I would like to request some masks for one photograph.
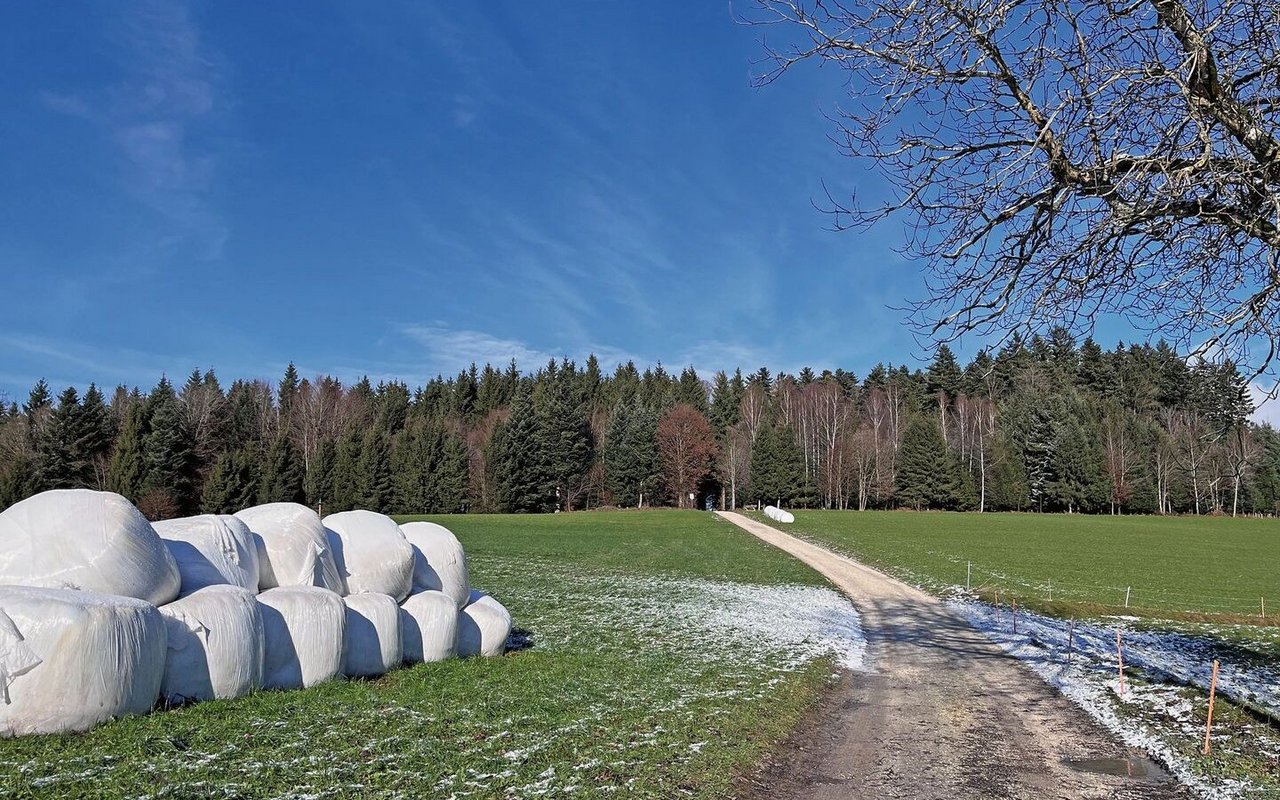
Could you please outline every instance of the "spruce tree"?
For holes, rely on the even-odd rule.
[[[528,389],[522,389],[516,396],[512,404],[509,417],[503,426],[501,446],[495,454],[496,499],[500,510],[510,513],[546,512],[555,508],[554,485],[550,479],[539,433],[538,417]]]
[[[377,429],[370,429],[364,437],[356,470],[356,506],[361,509],[384,513],[389,510],[394,498],[394,488],[391,474],[389,444],[385,435]]]
[[[658,452],[656,439],[657,415],[642,405],[636,397],[616,408],[606,431],[606,445],[603,453],[606,487],[616,505],[625,507],[638,506],[643,495],[650,503],[654,503],[654,490],[657,486]]]
[[[334,464],[331,475],[330,496],[322,498],[326,508],[333,512],[353,510],[359,506],[360,498],[358,487],[360,471],[360,459],[364,441],[363,433],[358,429],[353,427],[344,434],[337,443]]]
[[[249,447],[219,454],[205,483],[200,506],[203,513],[231,514],[253,506],[259,502],[258,493],[260,482],[258,475],[258,455],[255,447]]]
[[[321,441],[304,479],[304,492],[307,504],[313,507],[323,508],[331,502],[334,472],[337,455],[337,447],[334,440],[326,438]]]
[[[150,495],[153,507],[166,513],[180,513],[193,509],[196,504],[193,490],[192,469],[192,444],[180,406],[171,384],[163,378],[147,400],[148,429],[143,446],[143,459],[146,471],[142,483],[139,504]]]
[[[134,403],[130,407],[116,442],[107,470],[107,488],[136,503],[141,494],[147,471],[144,449],[148,431],[146,406],[142,403]]]
[[[58,396],[58,403],[50,415],[48,423],[36,444],[36,457],[32,488],[36,491],[69,488],[82,488],[92,485],[93,475],[83,422],[82,409],[77,391],[74,387],[69,387]]]
[[[917,509],[957,509],[965,504],[966,494],[961,465],[946,445],[934,420],[917,416],[906,428],[898,455],[896,483],[898,503]]]
[[[304,476],[303,464],[288,436],[280,435],[275,439],[267,453],[263,468],[258,496],[261,503],[284,502],[304,502],[306,498],[303,490]]]
[[[559,376],[551,378],[539,396],[536,409],[537,423],[537,447],[543,460],[545,475],[551,486],[553,495],[567,506],[572,496],[579,491],[594,460],[594,439],[580,391],[580,386],[571,373],[562,370]]]

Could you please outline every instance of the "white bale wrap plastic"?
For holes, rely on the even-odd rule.
[[[512,617],[503,605],[486,593],[473,590],[469,604],[458,613],[458,654],[463,657],[478,655],[489,657],[502,655],[506,648],[506,642],[512,627]]]
[[[312,686],[332,679],[341,673],[346,608],[341,596],[325,588],[313,586],[288,586],[270,589],[258,595],[264,626],[265,645],[263,687],[270,689],[293,689]]]
[[[0,736],[78,732],[116,717],[149,712],[158,696],[164,672],[167,629],[157,608],[142,600],[87,591],[10,586],[0,588]]]
[[[294,503],[270,503],[243,510],[235,514],[255,535],[259,564],[259,588],[263,590],[283,586],[317,586],[345,595],[346,590],[333,558],[324,527],[318,515],[308,507]]]
[[[377,677],[395,668],[402,662],[402,649],[400,611],[395,599],[388,595],[376,593],[357,593],[342,598],[346,608],[346,617],[343,650],[342,673],[350,677]]]
[[[471,592],[467,559],[463,547],[452,532],[443,526],[428,522],[411,522],[400,526],[406,538],[414,549],[413,592],[420,592],[429,590],[442,591],[452,597],[458,610],[462,609],[469,600]]]
[[[148,521],[130,502],[118,494],[81,489],[46,491],[15,504],[0,514],[0,584],[79,589],[141,599],[158,606],[176,598],[181,583],[176,563]]]
[[[245,588],[256,594],[259,587],[259,561],[255,537],[244,522],[234,515],[205,515],[155,522],[153,526],[176,561],[181,578],[180,597],[185,597],[204,587],[225,584]]]
[[[777,522],[788,524],[794,523],[795,518],[793,514],[771,505],[765,507],[763,514]]]
[[[350,593],[369,592],[391,595],[398,603],[408,595],[412,587],[414,560],[413,551],[398,525],[388,516],[371,511],[357,510],[328,515],[323,520],[334,559]]]
[[[159,608],[167,629],[168,648],[160,697],[172,704],[201,700],[236,698],[262,686],[264,662],[264,629],[262,615],[254,592],[240,586],[211,585]]]
[[[410,663],[444,661],[458,654],[458,635],[459,613],[453,598],[443,592],[429,590],[412,594],[400,605],[402,648],[404,661]]]

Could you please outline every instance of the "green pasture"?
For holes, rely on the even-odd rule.
[[[1280,520],[1191,517],[1054,515],[1001,513],[797,511],[795,525],[781,527],[870,563],[892,574],[935,591],[965,584],[988,600],[996,597],[1054,613],[1112,613],[1261,622],[1265,601],[1268,623],[1280,620]]]
[[[670,609],[710,581],[823,585],[816,573],[706,513],[650,511],[533,516],[433,518],[453,528],[468,549],[474,585],[489,590],[506,603],[531,647],[502,657],[420,665],[371,681],[338,681],[303,691],[262,692],[234,701],[213,702],[116,721],[83,734],[0,740],[0,796],[7,798],[304,798],[707,797],[723,797],[775,741],[788,733],[825,684],[832,668],[823,660],[797,664],[675,634],[681,616]]]

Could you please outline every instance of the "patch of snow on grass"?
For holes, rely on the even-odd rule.
[[[1203,731],[1203,722],[1196,718],[1191,701],[1174,686],[1127,681],[1124,693],[1119,693],[1115,644],[1116,630],[1077,620],[1072,633],[1069,621],[1020,611],[1017,618],[1017,633],[1013,633],[1011,611],[975,601],[949,600],[947,606],[1061,692],[1128,745],[1144,750],[1200,797],[1227,800],[1251,794],[1256,789],[1246,781],[1227,778],[1210,778],[1193,771],[1190,760],[1168,743],[1171,735],[1194,736]],[[1196,685],[1199,673],[1197,662],[1204,654],[1180,647],[1183,643],[1177,634],[1125,631],[1121,627],[1126,673],[1136,668],[1154,677],[1172,677]],[[1232,673],[1238,686],[1253,686],[1262,678]],[[1219,691],[1225,686],[1220,672]],[[1130,705],[1135,713],[1121,712]]]

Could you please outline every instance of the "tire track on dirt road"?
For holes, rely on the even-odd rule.
[[[909,798],[925,800],[961,798],[1095,798],[1164,800],[1191,796],[1145,755],[1126,747],[1080,709],[943,606],[938,599],[857,562],[736,513],[718,512],[721,517],[816,569],[855,603],[867,641],[868,673],[847,674],[816,711],[771,758],[741,794],[758,798],[830,800]]]

